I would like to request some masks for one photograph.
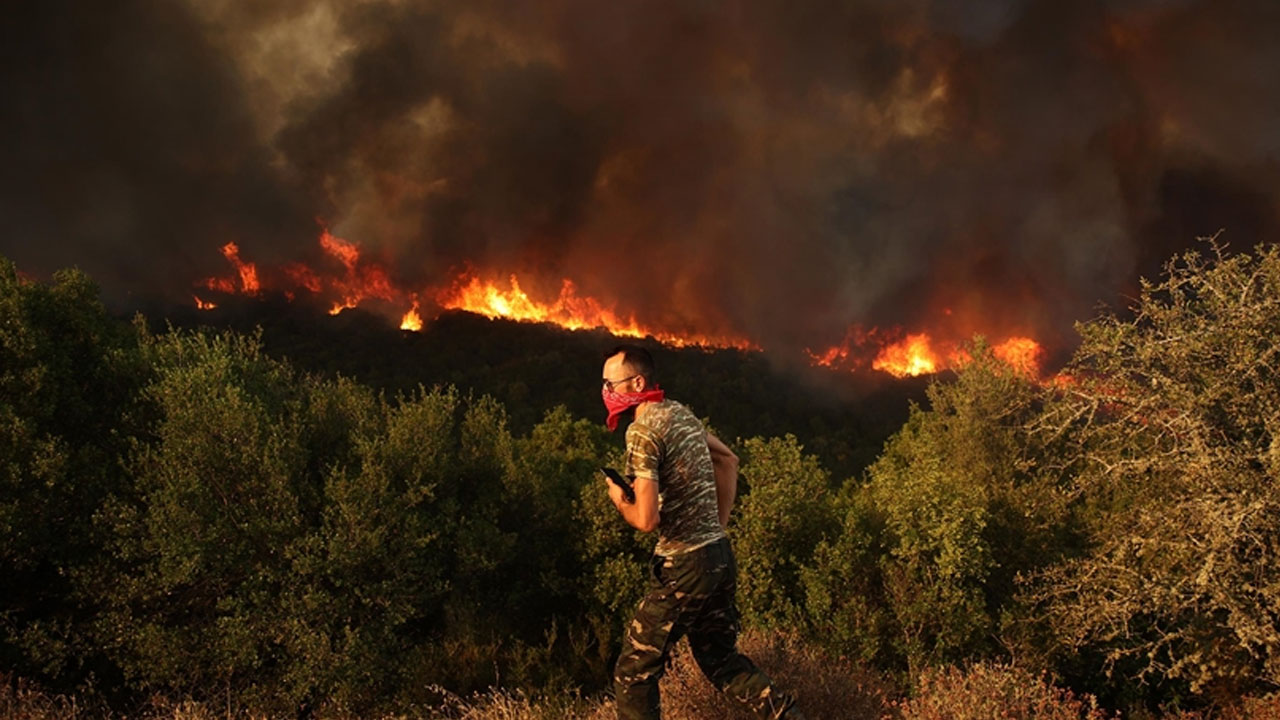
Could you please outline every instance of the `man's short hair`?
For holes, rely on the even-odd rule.
[[[631,344],[620,344],[605,353],[604,358],[608,359],[620,353],[623,355],[623,363],[631,368],[636,373],[646,378],[647,381],[652,382],[655,370],[655,366],[652,356],[648,350],[640,346]]]

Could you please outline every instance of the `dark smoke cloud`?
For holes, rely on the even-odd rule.
[[[106,4],[51,2],[28,6],[1,31],[8,161],[0,169],[0,209],[8,230],[0,250],[30,272],[80,264],[116,292],[163,292],[179,298],[195,279],[224,269],[216,247],[236,239],[246,257],[265,263],[314,259],[318,218],[390,265],[400,284],[437,287],[467,265],[540,278],[549,293],[567,276],[591,293],[668,327],[747,334],[767,346],[798,349],[832,344],[853,324],[1033,334],[1061,347],[1069,342],[1071,321],[1090,315],[1099,300],[1115,303],[1171,254],[1222,228],[1236,248],[1275,239],[1280,191],[1280,91],[1272,87],[1280,62],[1280,6],[1270,0],[903,2],[888,0],[711,3],[668,0],[438,3],[408,0],[233,3],[125,0]]]
[[[183,292],[200,272],[224,269],[215,249],[230,240],[283,252],[303,238],[312,211],[268,165],[268,149],[254,140],[251,107],[246,105],[235,64],[209,44],[202,29],[180,5],[167,1],[127,0],[104,3],[82,3],[53,0],[11,8],[1,30],[3,107],[0,126],[6,149],[0,168],[0,215],[6,227],[0,251],[28,271],[43,273],[74,264],[94,273],[110,292]]]

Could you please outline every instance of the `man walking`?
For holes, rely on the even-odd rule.
[[[623,345],[609,351],[604,362],[602,396],[609,414],[605,423],[614,431],[621,414],[634,411],[636,417],[627,431],[623,474],[633,482],[635,502],[628,502],[619,486],[608,482],[610,498],[627,522],[646,533],[658,529],[659,539],[650,566],[649,587],[625,633],[615,671],[615,688],[619,720],[656,720],[660,719],[659,681],[672,648],[687,633],[694,658],[705,675],[718,688],[764,718],[804,720],[791,698],[774,690],[769,678],[737,650],[736,562],[725,531],[736,493],[738,459],[725,444],[707,431],[689,408],[667,398],[655,382],[652,355],[639,346]]]

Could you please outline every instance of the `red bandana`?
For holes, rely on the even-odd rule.
[[[665,392],[655,385],[654,389],[636,393],[617,393],[606,386],[602,388],[602,398],[608,412],[605,424],[611,432],[616,430],[620,416],[627,411],[644,402],[661,402],[665,396]]]

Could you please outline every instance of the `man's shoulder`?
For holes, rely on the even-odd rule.
[[[670,427],[680,426],[683,427],[691,426],[702,427],[702,422],[694,412],[687,406],[677,401],[671,400],[663,401],[670,404],[664,408],[664,419],[666,424]]]
[[[678,401],[667,398],[647,407],[642,417],[637,417],[631,427],[639,426],[649,431],[662,433],[677,424],[682,425],[691,422],[700,422],[688,407]]]
[[[625,432],[625,438],[628,443],[633,443],[639,440],[654,442],[660,441],[662,434],[660,424],[653,423],[647,416],[644,420],[638,418],[632,421],[628,426]]]

